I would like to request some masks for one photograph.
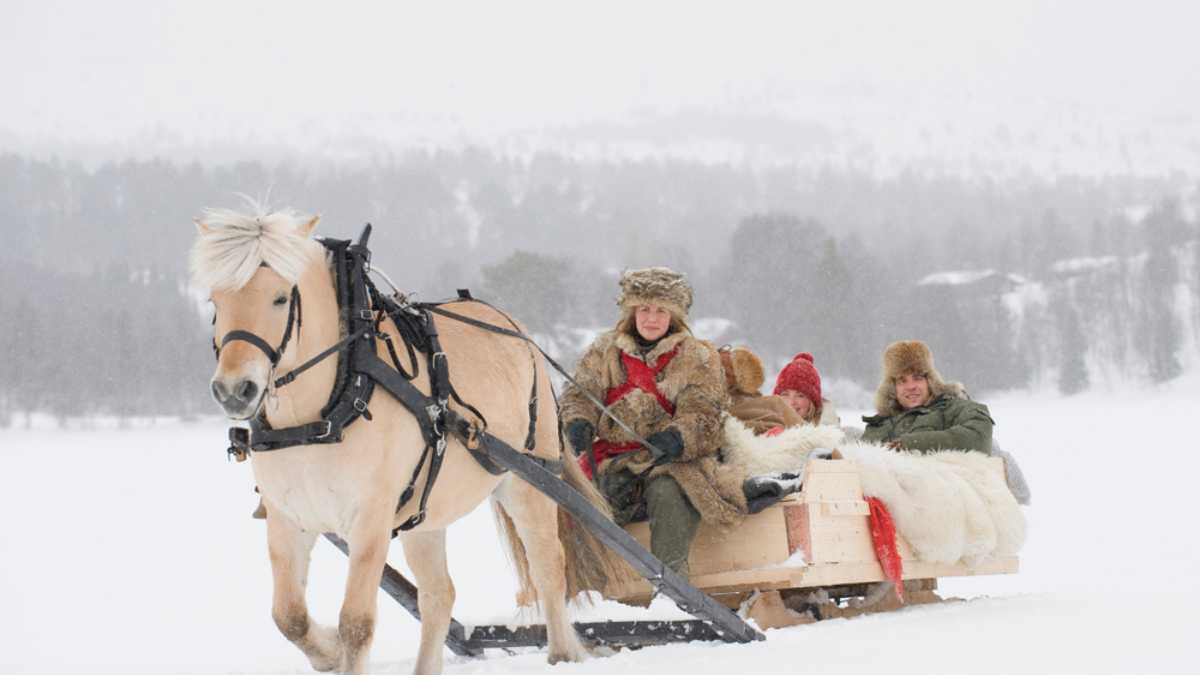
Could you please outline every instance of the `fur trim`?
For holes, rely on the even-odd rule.
[[[918,340],[894,342],[887,347],[883,354],[883,376],[894,380],[905,374],[912,373],[927,374],[935,370],[932,352],[926,344]]]
[[[621,351],[635,357],[642,358],[648,363],[652,363],[664,354],[682,346],[685,340],[692,339],[693,342],[701,342],[693,338],[688,332],[672,332],[659,339],[652,349],[643,356],[637,340],[632,334],[625,332],[615,332],[613,336],[613,344]],[[710,343],[704,342],[703,344],[711,349]]]
[[[892,451],[871,444],[852,444],[840,447],[843,456],[856,462],[864,495],[881,498],[893,516],[898,530],[909,543],[918,559],[931,562],[961,563],[975,567],[995,557],[1016,555],[1024,542],[1026,534],[1025,517],[1002,475],[996,473],[989,457],[977,452],[947,451],[922,454]]]
[[[621,307],[623,315],[631,314],[638,306],[648,304],[657,304],[667,308],[678,320],[685,321],[692,304],[693,292],[684,275],[665,267],[651,267],[637,270],[630,270],[623,273],[619,282],[621,291],[616,303]]]
[[[727,348],[720,351],[721,362],[724,372],[727,386],[731,395],[754,395],[758,394],[765,380],[765,371],[761,360],[747,348],[739,347],[731,349]]]
[[[963,386],[958,383],[947,383],[935,368],[932,352],[925,343],[915,340],[894,342],[883,352],[881,381],[874,398],[877,415],[894,415],[903,411],[895,396],[895,380],[906,374],[917,373],[925,375],[930,389],[930,400],[934,400],[944,395],[953,395],[960,398],[967,398]]]

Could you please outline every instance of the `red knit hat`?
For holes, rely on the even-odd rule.
[[[809,353],[805,352],[798,354],[782,369],[777,378],[773,394],[778,395],[787,390],[794,390],[799,392],[809,399],[813,404],[819,406],[822,400],[820,375],[813,363],[813,356]]]

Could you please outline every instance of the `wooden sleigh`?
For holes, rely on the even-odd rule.
[[[755,621],[760,629],[798,625],[824,619],[895,609],[903,606],[943,601],[936,593],[938,577],[1017,573],[1018,557],[1001,557],[979,567],[918,561],[907,541],[898,535],[898,549],[903,560],[904,593],[902,603],[891,589],[878,584],[886,579],[877,559],[869,528],[869,507],[864,499],[856,463],[847,459],[813,460],[808,462],[802,490],[749,517],[733,532],[724,534],[702,523],[689,556],[690,583],[726,606]],[[631,604],[646,604],[652,595],[649,583],[642,580],[611,590],[609,596]],[[649,527],[644,521],[627,526],[626,530],[645,547],[649,545]],[[1003,477],[1003,459],[991,458],[997,472]]]
[[[753,515],[734,531],[725,534],[701,524],[689,558],[691,576],[683,589],[661,588],[697,620],[608,621],[575,624],[576,630],[590,642],[616,648],[632,648],[698,640],[748,641],[730,630],[742,621],[751,621],[760,631],[943,601],[936,591],[938,577],[1017,573],[1018,557],[1002,557],[980,567],[919,561],[901,535],[896,546],[903,560],[903,600],[898,599],[878,562],[869,528],[869,507],[864,499],[857,464],[849,459],[809,460],[802,490]],[[546,646],[546,626],[464,625],[452,620],[446,646],[460,656],[479,656],[486,650]],[[498,457],[557,501],[572,491],[548,473],[538,478],[539,467],[523,466],[518,452],[496,447]],[[385,566],[380,588],[419,619],[415,587],[390,566]],[[652,585],[645,580],[606,590],[606,596],[629,604],[646,605],[653,594]],[[623,531],[610,522],[593,522],[591,526],[630,536],[629,544],[653,561],[648,551],[649,529],[645,522],[629,524]],[[725,622],[710,610],[698,611],[700,604],[731,609]],[[989,459],[999,476],[1005,472],[1002,458]],[[326,537],[346,553],[346,543],[328,533]]]

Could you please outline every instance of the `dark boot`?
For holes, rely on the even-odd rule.
[[[614,521],[620,526],[646,519],[645,495],[644,497],[645,482],[642,477],[626,469],[607,471],[600,474],[597,482],[598,488],[605,497],[612,511]]]
[[[651,536],[651,552],[671,569],[685,578],[689,575],[688,556],[700,522],[700,516],[676,481],[668,475],[661,475],[650,480],[646,487],[646,504]]]

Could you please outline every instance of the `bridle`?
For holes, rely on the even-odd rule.
[[[259,336],[251,332],[240,329],[229,331],[218,346],[214,335],[213,342],[214,356],[219,360],[220,350],[232,341],[243,341],[255,346],[265,354],[270,362],[273,373],[290,341],[294,327],[298,341],[302,324],[302,312],[301,297],[297,285],[293,285],[290,297],[287,324],[284,333],[278,346],[273,347]],[[215,326],[215,314],[213,321]]]

